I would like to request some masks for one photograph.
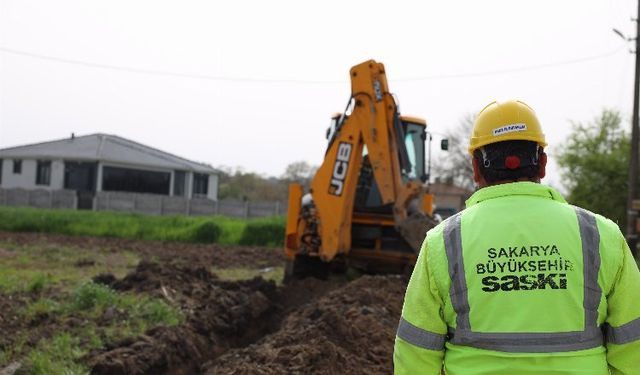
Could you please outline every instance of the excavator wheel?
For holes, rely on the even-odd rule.
[[[321,258],[304,255],[297,255],[293,260],[289,259],[286,262],[285,269],[284,282],[288,283],[294,280],[303,279],[307,277],[312,277],[323,280],[329,279],[330,271],[330,264],[319,259]]]

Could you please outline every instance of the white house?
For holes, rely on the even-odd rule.
[[[205,198],[217,201],[218,183],[218,171],[210,166],[185,159],[177,156],[115,135],[101,134],[92,134],[47,142],[0,149],[0,188],[7,189],[17,188],[54,190],[65,189],[78,191],[78,207],[82,208],[91,202],[96,193],[104,191],[145,193],[188,198]]]

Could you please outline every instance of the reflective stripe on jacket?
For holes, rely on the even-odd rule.
[[[438,374],[444,362],[446,374],[609,374],[640,374],[640,272],[616,224],[603,217],[570,205],[553,189],[540,184],[520,182],[487,187],[477,191],[467,202],[467,209],[447,220],[428,232],[407,290],[394,353],[394,367],[397,374]]]

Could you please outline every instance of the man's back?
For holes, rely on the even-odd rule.
[[[625,345],[608,344],[608,359],[602,328],[609,324],[619,328],[640,318],[640,307],[631,292],[640,290],[640,277],[621,233],[613,222],[570,205],[554,190],[536,183],[523,182],[497,185],[481,189],[467,202],[468,208],[429,232],[408,289],[397,341],[395,359],[397,372],[412,372],[412,360],[423,361],[419,366],[438,368],[438,343],[446,341],[445,368],[448,374],[608,374],[608,364],[626,374],[639,373],[640,358],[640,341],[618,342]],[[640,327],[631,334],[640,334]],[[623,332],[628,334],[634,327]]]

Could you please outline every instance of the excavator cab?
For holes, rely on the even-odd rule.
[[[426,159],[426,152],[425,148],[430,148],[430,142],[431,138],[426,131],[426,123],[420,119],[408,117],[402,117],[401,119],[404,135],[404,141],[408,156],[410,168],[402,177],[408,180],[413,180],[418,179],[426,184],[429,178],[427,166],[431,164]]]
[[[430,149],[431,138],[430,134],[426,132],[426,122],[418,118],[405,116],[401,116],[400,119],[402,126],[403,141],[408,163],[407,168],[402,170],[402,179],[405,184],[411,181],[420,181],[425,184],[429,180],[430,158],[427,160],[427,149]],[[355,211],[371,211],[383,206],[379,190],[376,182],[373,177],[373,173],[368,155],[368,150],[365,146],[363,149],[363,160],[357,187],[356,194]],[[392,204],[387,204],[385,209],[380,208],[379,212],[391,214]]]
[[[430,136],[426,131],[426,120],[400,115],[395,96],[389,92],[384,65],[371,60],[353,67],[350,72],[352,92],[345,112],[332,115],[326,134],[328,142],[324,160],[313,178],[308,193],[298,184],[290,184],[287,228],[285,240],[285,252],[288,258],[285,279],[326,275],[328,269],[354,267],[369,273],[403,272],[414,263],[426,231],[438,223],[432,216],[432,196],[428,193]]]

